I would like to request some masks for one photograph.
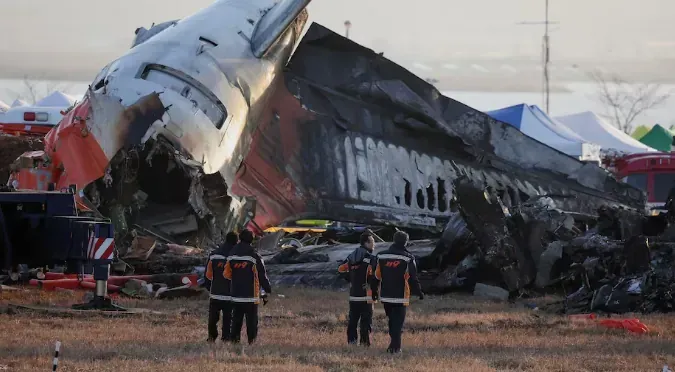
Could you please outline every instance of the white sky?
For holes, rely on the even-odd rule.
[[[313,0],[310,10],[311,19],[342,33],[344,20],[349,19],[352,23],[351,37],[357,41],[386,54],[427,59],[443,59],[472,58],[490,56],[540,56],[543,26],[515,24],[524,21],[543,21],[545,0]],[[212,0],[1,0],[0,5],[0,59],[3,52],[23,53],[37,51],[87,51],[118,54],[128,48],[135,28],[185,16],[209,4]],[[675,0],[550,0],[550,19],[559,23],[551,34],[553,59],[573,59],[586,58],[598,60],[675,58]],[[87,64],[87,61],[69,61],[74,64]]]

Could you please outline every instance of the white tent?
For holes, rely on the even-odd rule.
[[[582,137],[586,141],[598,144],[602,147],[603,151],[616,151],[628,153],[636,153],[656,151],[652,148],[643,144],[615,127],[609,124],[592,112],[588,111],[554,118],[562,123]]]
[[[5,103],[2,101],[0,101],[0,113],[5,112],[10,109],[10,106]]]
[[[28,103],[20,99],[17,99],[12,103],[11,108],[18,107],[19,107],[29,106]]]
[[[58,91],[54,91],[54,92],[38,101],[34,106],[39,107],[64,107],[66,108],[71,106],[77,100],[62,92]]]

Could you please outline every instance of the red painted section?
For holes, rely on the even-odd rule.
[[[297,124],[311,120],[311,114],[302,108],[301,104],[286,88],[282,77],[277,82],[277,89],[271,90],[270,103],[266,107],[258,126],[252,135],[252,141],[249,151],[236,175],[234,184],[230,186],[230,190],[234,195],[255,197],[257,201],[255,224],[249,224],[249,228],[257,232],[268,227],[277,225],[291,215],[297,215],[306,210],[306,199],[311,196],[301,194],[296,188],[294,180],[287,178],[289,173],[283,167],[293,164],[302,164],[303,159],[299,159],[300,141],[301,134]],[[20,188],[27,189],[46,190],[50,182],[55,182],[57,190],[66,188],[74,183],[79,190],[104,175],[109,162],[97,140],[87,129],[86,119],[91,116],[91,101],[86,95],[82,102],[65,114],[58,126],[54,127],[45,137],[45,152],[52,161],[45,166],[41,160],[42,154],[34,153],[22,155],[32,160],[31,165],[23,167],[11,176],[20,182]],[[76,194],[79,209],[85,208],[81,202]],[[37,174],[36,169],[42,173]]]
[[[23,154],[19,171],[12,174],[10,182],[14,179],[18,180],[20,189],[47,190],[48,185],[51,181],[56,183],[56,190],[65,189],[72,184],[76,184],[79,190],[93,181],[103,176],[108,164],[108,160],[96,139],[87,129],[86,120],[90,114],[91,104],[87,96],[85,99],[64,116],[58,126],[54,127],[45,137],[45,152],[31,152]],[[41,159],[46,152],[51,161],[46,166]]]
[[[85,99],[72,110],[65,115],[59,125],[47,134],[45,138],[45,145],[46,151],[55,165],[60,165],[67,170],[57,181],[57,188],[62,188],[74,183],[80,189],[97,179],[103,176],[109,161],[96,139],[87,129],[86,120],[90,115],[91,109],[91,104],[87,96]]]
[[[96,285],[94,281],[90,281],[75,279],[42,280],[31,279],[29,282],[29,285],[38,287],[43,290],[52,291],[60,288],[63,289],[69,289],[73,290],[78,289],[82,289],[95,290]],[[117,292],[120,290],[120,286],[109,283],[108,282],[107,287],[109,292]]]
[[[47,190],[49,183],[56,182],[61,172],[55,168],[45,164],[43,160],[45,155],[44,151],[32,151],[23,154],[19,157],[18,162],[20,168],[19,172],[14,173],[10,175],[9,183],[11,184],[15,179],[18,183],[18,188],[23,189]]]
[[[27,124],[24,123],[0,123],[0,132],[7,134],[14,135],[24,135],[44,136],[55,126],[51,125]]]
[[[255,224],[249,224],[248,228],[258,233],[262,233],[262,229],[277,225],[290,215],[298,214],[305,210],[306,201],[305,196],[301,195],[295,187],[294,182],[285,175],[289,174],[283,169],[278,169],[277,164],[288,166],[303,159],[297,159],[298,155],[300,132],[297,123],[312,119],[311,115],[302,107],[300,102],[286,89],[284,82],[280,79],[258,126],[252,137],[252,142],[249,151],[236,175],[235,182],[229,189],[234,195],[255,197],[257,201]],[[278,120],[274,119],[277,114]]]
[[[108,282],[115,285],[124,286],[128,280],[133,279],[144,281],[151,283],[161,280],[161,279],[164,274],[159,274],[157,275],[140,275],[118,276],[111,276],[108,278]],[[41,282],[47,282],[63,280],[69,280],[80,279],[84,281],[94,282],[93,275],[88,275],[70,274],[47,272],[45,275],[45,279]],[[196,285],[198,281],[198,274],[168,274],[175,276],[180,275],[182,281],[180,282],[189,280],[191,285]],[[37,279],[34,283],[38,283]]]

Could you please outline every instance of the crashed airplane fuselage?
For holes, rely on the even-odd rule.
[[[192,207],[200,218],[212,217],[219,212],[218,220],[236,220],[242,218],[245,201],[228,198],[226,185],[234,182],[235,174],[247,152],[257,123],[277,78],[288,61],[306,23],[308,0],[221,0],[187,18],[137,30],[132,48],[123,56],[109,64],[96,76],[83,101],[69,111],[58,127],[47,136],[44,160],[53,168],[50,175],[16,175],[21,187],[46,188],[50,180],[59,188],[76,185],[90,205],[120,222],[136,212],[129,204],[172,204]],[[219,200],[220,212],[210,209],[208,196]],[[153,209],[154,215],[167,209]],[[204,190],[205,183],[215,190]]]
[[[565,155],[476,110],[442,96],[435,88],[387,59],[316,24],[311,26],[286,67],[307,18],[305,7],[309,1],[260,1],[222,0],[188,18],[138,30],[134,47],[124,56],[107,66],[95,79],[83,102],[67,113],[60,125],[47,135],[45,155],[58,188],[74,184],[83,191],[84,201],[114,219],[117,231],[125,231],[129,222],[179,235],[204,226],[217,241],[224,231],[253,217],[250,227],[260,229],[289,220],[314,217],[365,223],[440,230],[448,219],[454,182],[461,174],[497,191],[509,206],[543,193],[558,198],[562,210],[591,215],[602,204],[642,209],[645,201],[641,191],[617,181],[600,168]],[[164,224],[150,219],[166,214]]]

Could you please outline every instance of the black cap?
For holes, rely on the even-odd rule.
[[[231,245],[235,245],[238,243],[239,239],[239,237],[237,233],[232,231],[227,233],[225,239],[226,243],[230,244]]]
[[[253,233],[249,230],[248,229],[244,229],[244,230],[240,232],[239,237],[240,241],[245,243],[249,243],[249,244],[253,242],[254,237]]]
[[[393,240],[395,244],[403,245],[407,244],[408,240],[409,240],[409,236],[406,232],[402,231],[398,231],[393,235]]]
[[[369,238],[373,236],[372,231],[371,233],[368,229],[367,231],[363,232],[360,237],[360,244],[363,245],[369,241]]]

